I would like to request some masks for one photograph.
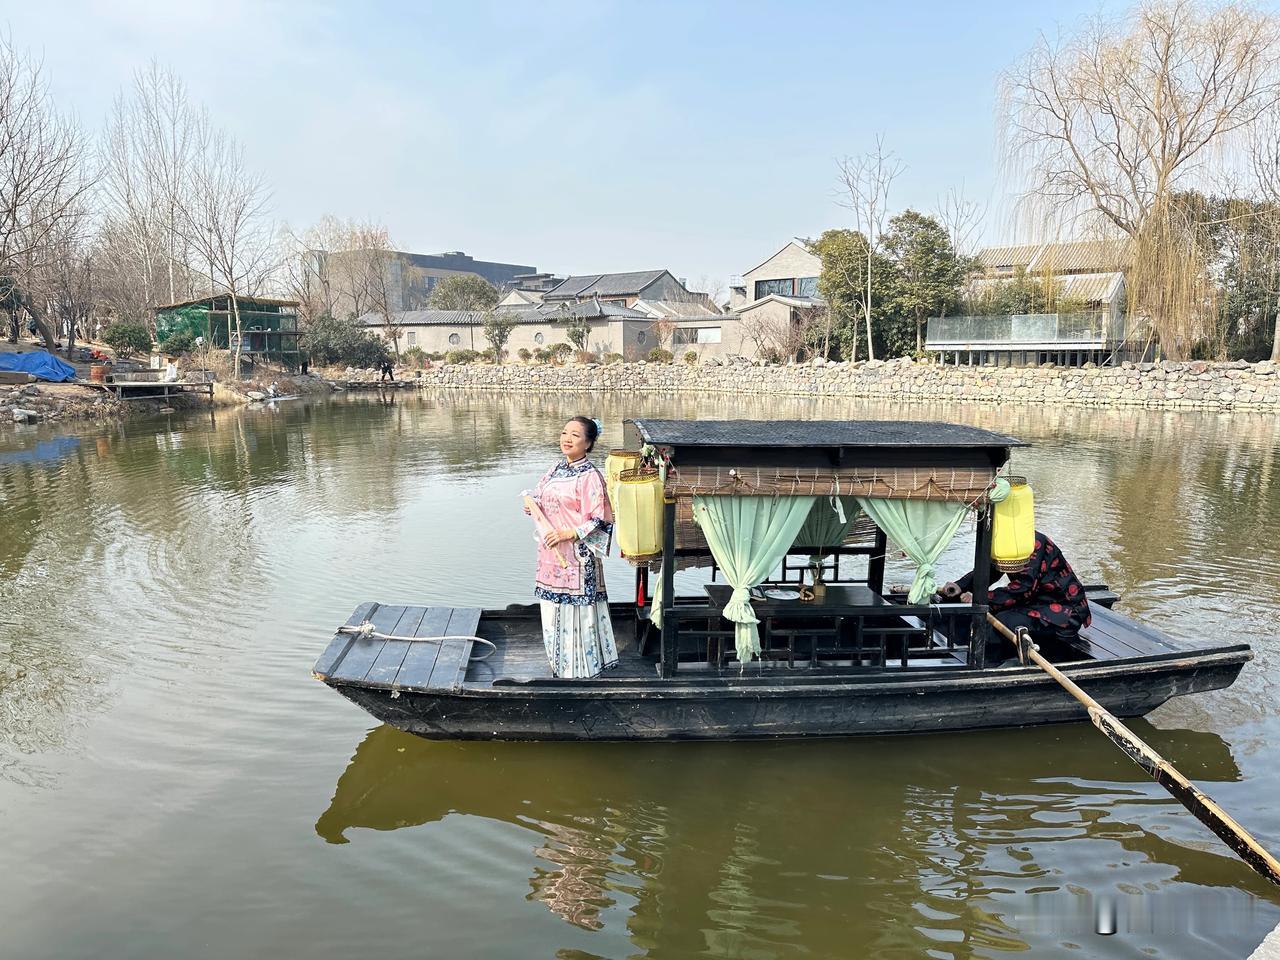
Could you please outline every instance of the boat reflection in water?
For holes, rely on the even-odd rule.
[[[784,945],[860,943],[909,956],[930,948],[961,957],[1025,948],[1037,942],[1025,922],[1036,894],[1080,902],[1081,894],[1189,895],[1183,872],[1200,887],[1219,887],[1229,913],[1262,892],[1263,884],[1130,762],[1084,725],[966,734],[962,750],[953,736],[785,743],[543,744],[432,742],[380,725],[361,742],[315,829],[328,843],[350,843],[362,829],[393,830],[441,821],[453,813],[531,830],[530,845],[539,861],[524,894],[579,928],[598,931],[626,910],[626,934],[637,947],[703,953],[713,940],[772,951]],[[1157,728],[1136,720],[1137,731],[1200,783],[1237,781],[1241,775],[1226,744],[1215,734]],[[1147,931],[1139,946],[1185,945],[1186,931]],[[450,863],[461,874],[484,872],[486,857],[478,850],[474,863]],[[1203,956],[1230,955],[1218,930]],[[451,843],[448,856],[466,859],[465,849]],[[711,955],[735,952],[721,942]]]

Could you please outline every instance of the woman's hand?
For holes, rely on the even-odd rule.
[[[549,548],[557,546],[560,542],[571,542],[576,539],[576,532],[570,528],[549,531],[543,538],[543,544]]]
[[[959,601],[964,604],[969,604],[973,603],[973,594],[970,592],[964,592],[960,594]]]

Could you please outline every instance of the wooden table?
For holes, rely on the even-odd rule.
[[[827,585],[825,596],[820,600],[753,600],[750,605],[762,623],[761,635],[762,653],[769,651],[774,636],[785,640],[785,648],[775,648],[778,655],[785,649],[785,658],[789,666],[794,666],[796,638],[800,633],[808,638],[809,665],[820,666],[819,647],[820,638],[837,639],[840,633],[842,617],[856,616],[853,657],[861,657],[863,648],[863,617],[892,614],[895,605],[864,584]],[[713,607],[722,612],[734,590],[729,584],[713,583],[705,585],[705,591]],[[798,628],[774,627],[774,619],[791,617],[829,620],[828,624]],[[885,636],[899,632],[900,627],[876,630],[875,647],[878,655],[883,662]],[[723,660],[724,652],[717,643],[716,649],[707,651],[709,659]],[[797,589],[793,584],[778,584],[777,589]],[[768,585],[762,585],[763,589],[773,589]]]
[[[751,601],[752,607],[760,618],[782,615],[809,615],[834,616],[878,612],[877,608],[888,607],[891,603],[865,585],[859,584],[828,585],[824,598],[810,601],[765,599]],[[729,601],[733,590],[729,584],[712,583],[705,586],[705,590],[713,606],[722,611]],[[777,589],[797,589],[793,584],[778,584]],[[768,585],[762,585],[763,590],[774,589]]]

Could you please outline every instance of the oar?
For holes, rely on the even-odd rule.
[[[1253,836],[1139,737],[1041,655],[1023,627],[1016,634],[988,612],[987,621],[1002,635],[1015,644],[1024,663],[1029,660],[1046,672],[1087,709],[1093,724],[1244,860],[1255,872],[1274,883],[1280,884],[1280,863]]]

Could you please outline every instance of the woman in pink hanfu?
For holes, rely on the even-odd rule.
[[[540,480],[532,495],[552,529],[543,532],[538,551],[535,594],[541,604],[544,643],[553,675],[565,678],[590,678],[617,664],[618,656],[609,615],[602,560],[608,553],[614,524],[603,473],[587,458],[599,434],[599,423],[586,417],[575,417],[566,423],[559,440],[564,459],[551,468]]]

